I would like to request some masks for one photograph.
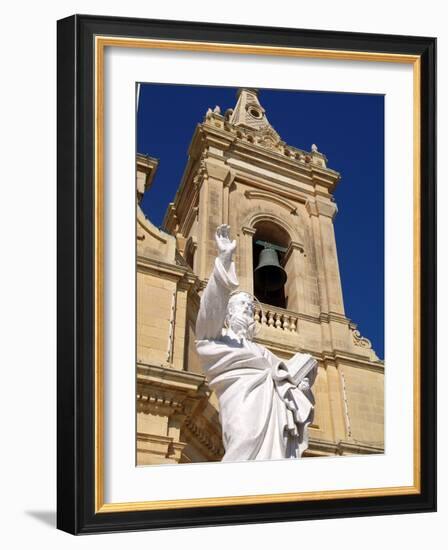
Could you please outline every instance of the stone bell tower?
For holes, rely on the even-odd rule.
[[[236,265],[241,289],[255,294],[263,305],[256,312],[256,320],[262,326],[257,339],[280,356],[288,357],[297,351],[312,353],[319,360],[320,368],[316,386],[316,419],[311,431],[310,454],[336,454],[382,452],[384,443],[383,428],[383,388],[384,364],[377,357],[368,340],[360,335],[354,323],[345,316],[333,220],[338,211],[333,194],[341,174],[328,167],[326,158],[314,144],[308,152],[285,143],[269,122],[256,89],[239,89],[235,108],[222,112],[219,106],[207,111],[204,121],[196,127],[190,147],[188,163],[178,192],[165,217],[164,225],[171,234],[176,236],[178,250],[204,285],[211,271],[216,252],[214,235],[218,224],[230,224],[232,237],[237,239]],[[258,264],[261,250],[266,243],[274,248],[287,277],[283,286],[274,293],[264,292],[254,284],[254,271]],[[190,349],[191,362],[185,368],[195,370],[194,350]]]
[[[306,454],[313,456],[384,452],[384,364],[377,357],[368,339],[361,336],[354,323],[345,314],[333,221],[338,209],[332,195],[341,175],[327,166],[327,159],[314,144],[308,152],[285,143],[269,122],[257,89],[239,89],[235,107],[224,112],[217,106],[207,111],[203,121],[195,129],[190,146],[188,161],[174,201],[169,205],[164,222],[165,232],[157,230],[147,220],[138,218],[138,332],[137,339],[138,431],[137,464],[220,460],[222,454],[217,399],[208,388],[196,356],[194,328],[201,293],[211,272],[216,253],[215,232],[218,225],[229,224],[237,245],[235,260],[241,289],[255,294],[262,306],[256,308],[255,317],[260,329],[256,339],[280,357],[288,358],[297,352],[311,353],[320,363],[314,388],[316,400],[314,423],[310,428],[310,446]],[[254,274],[266,248],[271,249],[270,257],[284,275],[274,290],[265,289]],[[149,160],[137,157],[137,174],[147,181]]]

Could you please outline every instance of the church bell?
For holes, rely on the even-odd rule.
[[[277,251],[273,248],[268,247],[261,250],[258,264],[254,271],[254,276],[255,286],[260,289],[270,292],[278,290],[283,287],[287,279],[287,275],[286,272],[279,262]]]

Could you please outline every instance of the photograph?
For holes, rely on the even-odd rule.
[[[275,460],[381,454],[385,452],[384,386],[388,379],[384,351],[384,95],[242,87],[200,86],[137,82],[136,89],[136,466],[228,461]]]

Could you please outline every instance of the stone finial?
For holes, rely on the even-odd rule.
[[[241,126],[247,129],[254,130],[265,130],[271,128],[266,116],[265,111],[260,102],[256,90],[249,88],[243,88],[238,91],[238,100],[234,110],[230,118],[229,122],[236,126]]]
[[[315,153],[319,152],[318,149],[317,145],[313,143],[311,146],[311,150],[314,154]]]
[[[221,109],[219,105],[216,105],[213,111],[213,113],[218,114],[218,115],[221,114]]]

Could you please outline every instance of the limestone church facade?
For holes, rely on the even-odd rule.
[[[195,324],[201,293],[207,282],[216,254],[214,235],[218,224],[230,224],[233,239],[237,239],[236,266],[241,288],[256,295],[260,303],[256,308],[255,319],[259,327],[257,340],[279,356],[288,358],[297,352],[310,353],[319,361],[319,368],[314,390],[316,401],[314,422],[310,428],[310,446],[305,456],[317,456],[384,453],[384,364],[376,355],[368,339],[362,336],[345,313],[333,221],[338,209],[332,195],[341,175],[329,167],[325,156],[314,145],[309,152],[285,143],[269,122],[257,89],[240,89],[235,107],[222,113],[219,107],[208,110],[203,121],[196,127],[190,144],[188,161],[174,200],[168,207],[162,229],[156,228],[145,216],[139,205],[144,192],[152,185],[157,170],[158,160],[137,154],[137,408],[137,465],[219,461],[223,455],[217,398],[208,387],[195,351]],[[260,252],[267,243],[276,250],[278,261],[287,275],[281,288],[271,292],[254,284],[254,272],[260,260]]]

